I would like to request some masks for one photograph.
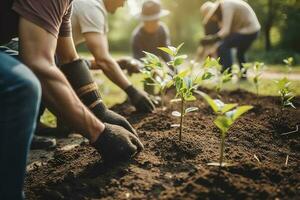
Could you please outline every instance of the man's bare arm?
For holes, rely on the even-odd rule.
[[[95,59],[95,61],[93,65],[93,68],[98,69],[102,69],[105,74],[108,78],[122,89],[126,89],[127,87],[131,85],[131,84],[119,66],[117,62],[113,59],[109,53],[109,49],[108,45],[107,36],[104,34],[96,33],[90,32],[92,33],[85,33],[84,35],[87,46],[93,55]]]
[[[43,99],[47,105],[48,108],[65,121],[77,131],[85,135],[91,142],[95,142],[104,129],[104,124],[99,121],[81,102],[62,73],[60,71],[55,65],[54,60],[54,54],[56,49],[57,39],[52,35],[43,29],[27,20],[21,17],[19,27],[20,49],[21,60],[32,70],[41,82],[43,94]]]

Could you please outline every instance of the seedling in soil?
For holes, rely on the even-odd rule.
[[[249,69],[249,68],[252,69],[253,75],[252,79],[251,79],[253,82],[255,86],[256,92],[256,97],[257,97],[256,101],[258,102],[256,102],[258,105],[259,89],[259,84],[263,69],[264,69],[265,65],[265,64],[260,62],[256,62],[254,63],[245,63],[244,66]]]
[[[286,64],[287,72],[290,73],[292,69],[291,68],[293,64],[294,60],[293,57],[290,57],[285,59],[282,61]]]
[[[221,132],[221,136],[220,153],[219,163],[209,163],[208,165],[216,166],[220,166],[220,167],[228,165],[227,163],[223,163],[224,148],[225,144],[225,139],[228,133],[228,131],[234,123],[238,119],[244,114],[248,111],[254,107],[250,106],[241,106],[237,107],[237,104],[226,104],[219,100],[214,100],[206,94],[202,92],[198,93],[203,97],[217,115],[216,120],[215,118],[214,123],[220,131]]]
[[[180,50],[184,44],[185,43],[182,43],[177,47],[170,46],[166,47],[159,47],[157,48],[164,52],[170,55],[171,59],[167,64],[171,70],[172,69],[175,73],[175,75],[178,71],[178,67],[183,64],[186,59],[187,59],[187,55],[178,55],[178,54]]]
[[[292,92],[291,93],[290,86],[291,82],[285,77],[278,81],[275,81],[277,85],[278,89],[278,93],[280,94],[281,104],[281,110],[282,110],[287,107],[291,107],[296,109],[292,102],[293,98],[295,97]]]
[[[176,117],[180,117],[180,122],[179,129],[180,127],[179,137],[180,142],[182,139],[182,135],[184,116],[187,114],[191,112],[197,111],[198,109],[197,107],[193,107],[185,108],[185,103],[189,101],[193,101],[197,99],[196,98],[193,94],[194,90],[196,90],[198,86],[196,79],[192,79],[191,77],[185,76],[186,72],[182,72],[177,75],[174,79],[174,83],[176,90],[176,97],[174,98],[180,98],[172,101],[177,101],[179,100],[181,102],[180,107],[180,111],[174,111],[173,110],[172,115]]]
[[[215,89],[217,93],[221,93],[220,92],[222,89],[224,84],[232,80],[232,73],[228,70],[230,70],[229,68],[224,71],[220,73],[218,80],[218,82]]]
[[[242,67],[242,69],[239,65],[235,64],[232,66],[232,73],[233,77],[236,77],[236,80],[239,81],[245,78],[246,78],[247,67],[246,69],[246,67]]]
[[[152,83],[147,83],[147,85],[152,85],[158,87],[159,92],[161,99],[161,106],[163,110],[164,108],[164,102],[166,90],[173,84],[172,77],[169,72],[169,71],[163,62],[157,56],[153,54],[148,52],[144,52],[146,56],[147,57],[143,58],[144,66],[145,66],[142,72],[145,76],[145,80],[152,80]]]

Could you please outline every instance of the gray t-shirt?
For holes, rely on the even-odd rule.
[[[73,3],[73,11],[71,19],[72,25],[72,31],[74,43],[76,45],[80,43],[84,42],[84,33],[93,32],[104,34],[107,34],[108,30],[108,18],[106,9],[104,5],[103,0],[74,0]]]
[[[170,45],[170,40],[168,28],[162,23],[161,23],[158,30],[154,33],[150,34],[144,31],[143,26],[141,25],[136,28],[133,33],[132,38],[132,47],[133,55],[135,59],[140,59],[144,57],[146,55],[142,52],[145,51],[155,54],[155,55],[160,57],[165,61],[167,62],[171,60],[170,56],[157,48],[160,47],[166,47]]]

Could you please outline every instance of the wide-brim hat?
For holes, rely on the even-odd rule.
[[[160,2],[156,0],[149,0],[145,2],[144,2],[142,7],[142,11],[139,13],[138,18],[142,21],[150,21],[159,19],[166,16],[170,14],[170,11],[168,10],[162,9],[161,6]]]
[[[204,25],[206,25],[213,15],[214,15],[218,8],[220,3],[219,1],[215,2],[208,1],[206,2],[201,6],[200,11],[203,20],[202,20]]]

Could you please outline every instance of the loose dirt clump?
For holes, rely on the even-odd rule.
[[[145,150],[134,159],[125,163],[110,165],[103,163],[99,154],[85,142],[70,151],[56,151],[53,158],[45,164],[29,172],[26,178],[25,191],[27,199],[158,199],[277,199],[297,199],[300,195],[300,149],[299,132],[284,136],[279,134],[294,130],[300,123],[300,114],[299,109],[286,109],[282,115],[277,97],[260,97],[257,109],[251,110],[231,128],[225,142],[225,162],[233,164],[233,166],[220,168],[206,165],[210,162],[217,162],[219,157],[220,134],[213,123],[214,115],[205,103],[200,99],[190,105],[199,107],[198,111],[187,115],[185,119],[181,143],[178,138],[179,130],[171,125],[178,123],[178,119],[171,116],[171,112],[177,108],[177,104],[170,104],[166,111],[159,110],[155,113],[144,115],[138,114],[127,104],[116,105],[113,109],[125,115],[137,130],[140,138],[145,146]],[[225,103],[234,102],[240,105],[253,105],[256,99],[255,95],[240,90],[233,92],[224,92],[220,95]],[[206,91],[212,96],[218,96],[211,91]],[[299,97],[294,104],[299,105]]]

